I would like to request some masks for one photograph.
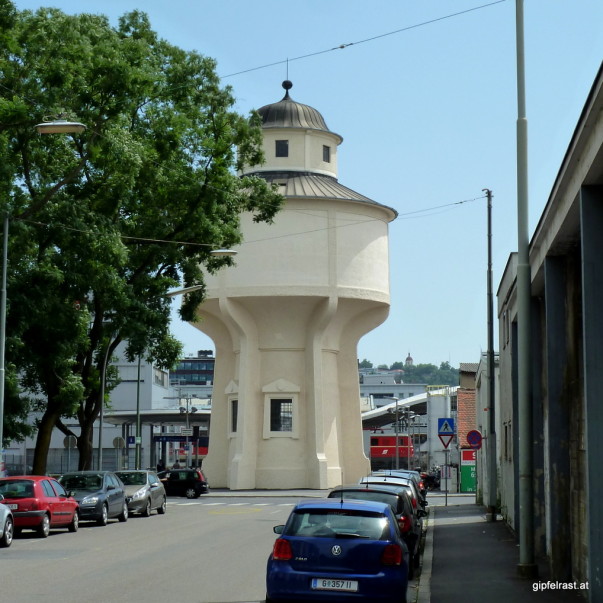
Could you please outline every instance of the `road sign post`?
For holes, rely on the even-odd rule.
[[[454,437],[455,431],[455,422],[453,418],[438,418],[438,436],[446,450]]]
[[[446,469],[445,478],[445,506],[447,506],[448,486],[449,456],[449,452],[448,448],[455,434],[455,422],[453,418],[447,417],[449,418],[438,418],[438,435],[445,449],[445,471]]]

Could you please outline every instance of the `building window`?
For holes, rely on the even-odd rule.
[[[230,423],[231,425],[231,433],[236,433],[238,428],[238,401],[239,400],[235,399],[230,401],[231,419]]]
[[[283,379],[279,379],[262,387],[264,395],[263,434],[263,439],[282,438],[289,438],[296,439],[300,437],[299,397],[300,387]]]
[[[288,157],[288,140],[275,140],[275,157]]]
[[[330,147],[326,145],[323,145],[323,162],[330,163]]]
[[[157,368],[154,368],[154,384],[162,386],[167,387],[168,380],[168,376],[167,372]]]
[[[272,398],[270,401],[270,431],[275,432],[291,432],[293,429],[293,400],[291,399]]]

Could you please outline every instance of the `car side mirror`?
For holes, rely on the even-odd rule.
[[[115,488],[115,486],[111,484],[110,483],[107,487],[108,492],[110,490],[114,490]]]
[[[274,533],[278,534],[282,534],[284,530],[285,526],[283,523],[282,525],[278,525],[273,527],[273,529]]]
[[[427,512],[423,510],[419,510],[417,513],[417,516],[420,518],[427,516],[428,514]]]

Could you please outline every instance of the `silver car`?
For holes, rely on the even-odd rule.
[[[157,510],[158,514],[165,514],[167,506],[166,500],[166,492],[163,484],[158,477],[156,472],[151,470],[126,470],[115,472],[125,486],[126,501],[128,505],[128,509],[130,513],[139,513],[147,518],[153,510]]]
[[[0,548],[5,548],[10,546],[12,542],[14,533],[14,524],[13,515],[8,506],[0,503]],[[1,494],[0,496],[0,502],[4,498]]]

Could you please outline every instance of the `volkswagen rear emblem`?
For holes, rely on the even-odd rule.
[[[341,546],[337,545],[336,545],[332,547],[331,551],[334,556],[336,556],[340,555],[342,551]]]

